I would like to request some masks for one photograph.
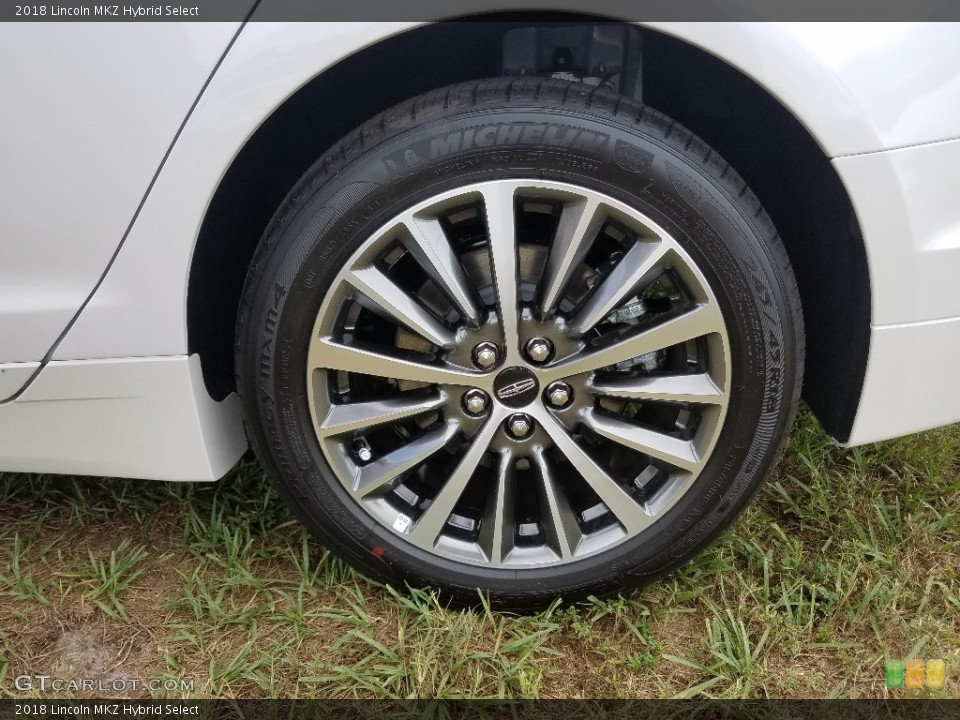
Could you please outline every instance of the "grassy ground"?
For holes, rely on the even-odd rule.
[[[81,677],[195,678],[195,696],[390,697],[773,697],[884,696],[884,657],[944,658],[948,672],[944,691],[890,690],[892,696],[960,696],[960,426],[850,451],[833,447],[810,417],[802,414],[783,463],[755,503],[714,548],[665,581],[632,596],[528,616],[446,611],[427,592],[399,593],[366,582],[307,538],[279,503],[255,463],[244,463],[217,485],[184,485],[98,479],[0,475],[0,697],[12,695],[12,678],[23,673]]]

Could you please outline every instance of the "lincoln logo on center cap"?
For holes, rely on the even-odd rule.
[[[497,397],[502,400],[520,395],[531,389],[536,388],[536,381],[532,378],[528,378],[507,385],[497,390]]]
[[[499,373],[494,381],[493,394],[500,403],[509,407],[518,408],[528,405],[536,400],[539,390],[538,382],[534,374],[527,368],[515,366],[506,368]]]

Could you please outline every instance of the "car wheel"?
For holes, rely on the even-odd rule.
[[[621,591],[660,576],[699,552],[742,511],[781,452],[795,412],[802,374],[803,331],[797,287],[784,249],[758,201],[732,168],[698,138],[662,114],[620,96],[574,82],[502,79],[463,84],[415,98],[369,121],[318,160],[287,197],[266,231],[248,274],[238,319],[236,377],[250,440],[285,500],[309,529],[334,552],[379,582],[431,585],[454,603],[476,603],[480,588],[499,607],[525,608]]]

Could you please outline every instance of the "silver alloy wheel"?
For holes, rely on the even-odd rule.
[[[488,567],[522,568],[564,563],[606,550],[651,527],[690,489],[711,454],[725,420],[730,382],[729,342],[722,313],[706,279],[683,248],[650,218],[614,199],[577,185],[530,179],[479,182],[438,195],[402,213],[367,239],[341,270],[319,307],[308,352],[307,399],[320,449],[341,484],[367,514],[424,551]],[[472,389],[482,390],[491,400],[480,416],[466,410],[461,398]],[[552,354],[548,362],[533,362],[526,348],[533,338],[546,338]],[[484,342],[498,349],[496,365],[479,369],[474,352]],[[570,400],[561,407],[549,401],[546,388],[560,380],[569,388]],[[509,419],[520,412],[531,419],[533,427],[522,438],[508,431]],[[360,449],[370,449],[368,462],[357,457]]]

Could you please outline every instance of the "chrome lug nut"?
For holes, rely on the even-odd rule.
[[[547,388],[547,398],[551,405],[557,408],[562,408],[569,404],[573,394],[570,386],[562,382],[553,382]]]
[[[473,358],[476,365],[483,369],[488,369],[496,365],[499,359],[499,351],[497,347],[494,343],[485,341],[476,345],[473,351]]]
[[[527,342],[526,351],[529,358],[536,363],[542,363],[547,361],[552,353],[553,348],[552,344],[548,339],[541,337],[536,337]]]
[[[463,406],[470,415],[478,416],[482,414],[486,411],[488,403],[488,396],[483,390],[477,389],[472,389],[464,393],[462,400]]]
[[[372,450],[368,446],[363,446],[358,448],[356,452],[357,458],[362,462],[366,463],[371,461],[373,456]]]
[[[525,438],[531,431],[533,426],[533,422],[527,415],[518,413],[511,416],[507,421],[507,426],[511,434],[516,438]]]

